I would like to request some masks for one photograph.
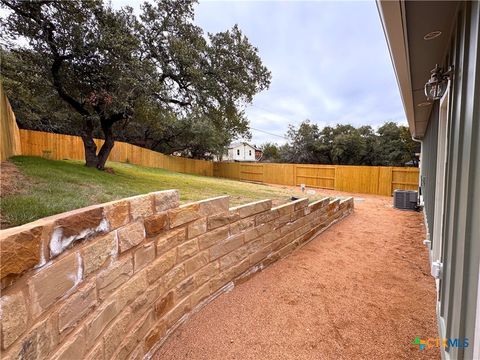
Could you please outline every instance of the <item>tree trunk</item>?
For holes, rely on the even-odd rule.
[[[101,125],[105,140],[97,155],[97,146],[94,141],[93,133],[94,127],[92,119],[86,119],[83,132],[81,137],[83,141],[85,153],[85,161],[87,167],[94,167],[100,170],[104,170],[106,162],[110,153],[114,146],[114,138],[112,129],[113,123],[107,119],[101,119]]]
[[[105,141],[100,150],[97,157],[98,159],[97,165],[97,169],[103,170],[105,168],[105,164],[107,160],[110,153],[114,146],[114,138],[112,129],[113,123],[107,120],[102,120],[101,123],[102,130],[104,134]]]
[[[81,136],[83,141],[84,146],[86,166],[89,167],[97,167],[98,161],[97,155],[96,153],[97,147],[94,141],[93,136],[93,128],[94,130],[93,122],[90,118],[85,119],[84,128]]]

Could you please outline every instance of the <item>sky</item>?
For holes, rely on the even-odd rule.
[[[282,144],[289,124],[297,126],[306,118],[322,127],[329,125],[343,124],[381,126],[386,120],[407,124],[388,50],[377,9],[374,1],[203,1],[196,6],[195,22],[207,32],[223,31],[237,24],[253,45],[258,48],[260,57],[272,74],[272,81],[269,89],[256,95],[252,105],[247,107],[246,112],[251,127],[252,137],[251,143],[259,145],[268,141]],[[144,0],[111,0],[114,6],[129,5],[137,9]],[[254,129],[262,130],[279,136],[269,135]]]

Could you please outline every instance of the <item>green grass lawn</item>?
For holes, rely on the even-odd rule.
[[[85,167],[81,161],[57,161],[34,157],[21,156],[11,158],[10,162],[16,165],[25,178],[18,180],[16,194],[2,194],[1,201],[2,227],[14,226],[33,221],[40,218],[82,207],[144,193],[168,189],[179,189],[182,203],[223,195],[231,195],[231,206],[262,199],[272,199],[276,204],[288,201],[291,196],[303,196],[299,190],[286,187],[263,185],[216,178],[177,173],[160,169],[149,168],[128,164],[112,162],[107,163],[108,167],[113,169],[113,173],[99,171],[95,169]],[[312,200],[323,197],[319,192],[309,196]]]

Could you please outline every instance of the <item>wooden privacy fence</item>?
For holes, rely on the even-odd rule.
[[[214,163],[213,176],[246,181],[295,186],[302,184],[310,187],[357,193],[375,194],[391,196],[395,189],[418,190],[418,182],[419,172],[418,168],[367,166],[319,165],[297,164],[281,164],[227,163]]]
[[[296,164],[244,163],[214,163],[210,161],[196,160],[166,155],[123,142],[116,142],[114,147],[109,157],[110,161],[125,162],[148,167],[165,169],[177,172],[219,177],[254,182],[295,186],[302,184],[310,187],[357,193],[375,194],[391,196],[394,189],[403,189],[414,190],[418,189],[418,168],[324,165]],[[21,145],[21,154],[37,156],[59,160],[63,159],[84,160],[84,151],[82,139],[77,136],[64,135],[28,130],[20,130],[19,138]],[[101,145],[104,141],[96,139],[97,146]]]
[[[13,112],[7,97],[4,92],[0,81],[0,115],[1,119],[0,126],[0,160],[3,161],[14,155],[20,155],[21,151],[19,135],[19,129],[16,122],[15,115]]]
[[[212,161],[197,160],[167,155],[127,143],[117,141],[109,156],[108,160],[113,161],[124,162],[149,167],[166,169],[177,172],[202,175],[207,176],[213,176],[213,165]],[[47,158],[59,160],[63,159],[84,160],[84,149],[82,139],[77,136],[64,135],[21,129],[20,133],[21,151],[23,155],[41,156]],[[95,139],[97,146],[101,146],[103,140]]]

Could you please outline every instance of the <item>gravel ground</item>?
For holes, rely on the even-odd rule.
[[[411,344],[415,337],[437,337],[435,310],[435,286],[433,278],[429,274],[427,250],[422,243],[425,235],[422,214],[397,210],[391,208],[392,198],[361,195],[363,201],[356,202],[354,213],[332,227],[302,248],[215,300],[178,329],[155,355],[155,359],[223,360],[234,359],[440,359],[438,348],[420,351],[417,346]]]

